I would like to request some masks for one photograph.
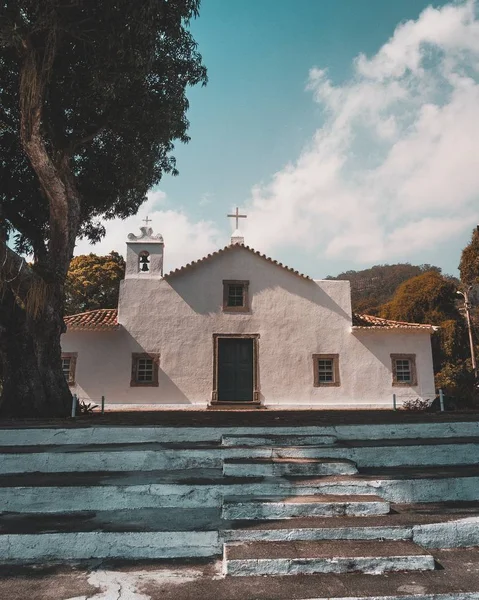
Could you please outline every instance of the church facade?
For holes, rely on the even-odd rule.
[[[237,230],[229,246],[163,275],[164,241],[150,227],[141,227],[141,235],[128,235],[125,279],[121,284],[118,309],[103,309],[66,317],[67,332],[62,339],[64,371],[72,390],[80,399],[97,401],[104,395],[108,405],[198,406],[262,406],[274,408],[392,408],[394,394],[399,405],[407,399],[434,398],[434,381],[430,338],[433,328],[428,325],[396,322],[369,316],[352,314],[350,286],[348,281],[314,280],[248,247]]]

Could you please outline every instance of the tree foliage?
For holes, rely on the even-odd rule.
[[[184,25],[198,12],[198,0],[144,0],[140,2],[125,0],[100,0],[96,2],[61,0],[4,0],[2,4],[0,77],[1,137],[0,177],[4,184],[0,193],[2,212],[7,224],[18,233],[18,250],[32,249],[37,261],[43,258],[55,227],[50,187],[47,176],[33,161],[25,147],[37,143],[51,169],[50,175],[61,180],[69,174],[81,200],[78,206],[69,208],[62,224],[75,220],[74,242],[78,232],[96,241],[104,232],[98,218],[126,217],[135,213],[151,187],[157,183],[164,172],[176,173],[175,160],[171,155],[174,139],[187,142],[187,86],[206,82],[206,73],[194,40]]]
[[[65,313],[70,315],[102,308],[116,308],[118,303],[119,285],[125,274],[125,262],[122,256],[114,251],[105,256],[98,256],[92,253],[75,257],[71,261],[65,285]]]
[[[77,236],[85,236],[95,242],[105,233],[100,220],[133,215],[146,197],[147,190],[158,183],[164,172],[176,174],[175,160],[171,154],[175,141],[188,142],[187,86],[206,83],[206,71],[188,28],[189,21],[198,14],[199,0],[96,0],[3,0],[0,6],[0,223],[15,238],[16,250],[33,254],[33,268],[28,268],[4,243],[0,244],[1,281],[6,291],[0,301],[15,300],[16,306],[4,305],[0,311],[0,327],[8,328],[15,319],[17,335],[30,336],[30,341],[17,347],[31,348],[36,357],[40,386],[14,372],[19,359],[11,344],[0,344],[0,356],[5,371],[10,369],[9,386],[4,386],[2,408],[6,414],[67,414],[71,397],[61,372],[60,336],[64,328],[63,322],[65,281]]]
[[[382,317],[396,320],[419,323],[428,323],[436,326],[449,319],[457,320],[460,316],[456,304],[456,286],[436,271],[429,271],[406,281],[399,286],[391,301],[384,305],[381,310]]]
[[[475,285],[479,284],[479,233],[478,229],[473,229],[471,240],[468,245],[464,248],[462,252],[459,266],[461,282],[466,286]]]
[[[438,330],[433,334],[432,343],[434,370],[437,388],[442,388],[446,395],[455,397],[463,407],[474,400],[474,378],[471,365],[469,341],[465,319],[458,308],[455,282],[433,271],[431,271],[410,279],[399,286],[391,301],[382,307],[381,316],[396,320],[420,323],[428,323],[438,326]]]
[[[328,276],[327,279],[346,280],[351,281],[351,295],[353,310],[360,313],[379,315],[382,305],[390,300],[400,284],[417,275],[430,271],[440,272],[440,268],[427,264],[419,266],[406,263],[399,263],[391,265],[376,265],[368,269],[357,271],[352,270],[342,273],[335,277]]]

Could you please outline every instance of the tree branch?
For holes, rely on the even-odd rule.
[[[25,38],[25,49],[23,61],[20,71],[20,134],[22,146],[30,161],[49,203],[50,214],[49,223],[50,231],[48,248],[50,259],[50,268],[62,282],[66,275],[73,250],[80,217],[80,202],[69,164],[69,156],[64,153],[59,153],[54,161],[49,154],[42,133],[42,121],[45,90],[50,78],[51,71],[56,52],[57,37],[55,17],[53,15],[45,40],[44,47],[39,50],[34,47],[29,39]]]

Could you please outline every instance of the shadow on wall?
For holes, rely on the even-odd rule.
[[[97,352],[86,353],[80,350],[78,354],[77,369],[81,366],[81,373],[87,373],[88,377],[78,377],[79,396],[89,397],[97,403],[101,400],[103,394],[107,403],[156,404],[193,404],[192,400],[188,399],[185,395],[161,368],[161,355],[158,376],[158,387],[131,386],[132,353],[141,353],[156,352],[155,348],[145,348],[136,341],[128,331],[121,326],[120,330],[112,332],[102,332],[101,341],[95,345]],[[97,359],[99,355],[103,357],[101,361]]]
[[[360,331],[353,331],[353,336],[370,354],[372,358],[372,364],[377,363],[378,359],[388,371],[392,373],[391,360],[390,354],[395,352],[394,348],[391,348],[391,340],[392,336],[388,335],[385,341],[382,337],[381,332],[364,330]],[[395,331],[390,333],[395,334]]]
[[[161,368],[161,357],[160,359],[160,367],[158,376],[159,378],[159,388],[149,388],[151,389],[158,390],[158,404],[193,404],[192,400],[188,399],[186,396],[171,379]]]
[[[223,279],[230,279],[249,280],[249,295],[251,300],[254,295],[258,295],[265,290],[277,288],[283,289],[292,295],[301,297],[337,314],[349,321],[352,317],[312,280],[301,277],[252,253],[244,248],[239,247],[226,251],[223,255],[215,257],[209,261],[182,272],[164,278],[171,287],[196,313],[205,315],[217,313],[221,310],[223,298]],[[259,272],[261,276],[255,277]]]

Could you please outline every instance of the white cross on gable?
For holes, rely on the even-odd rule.
[[[235,229],[238,229],[239,225],[239,219],[242,218],[247,218],[247,215],[245,215],[239,214],[239,210],[237,206],[234,214],[227,214],[227,217],[230,218],[235,218],[236,220],[236,224]]]

